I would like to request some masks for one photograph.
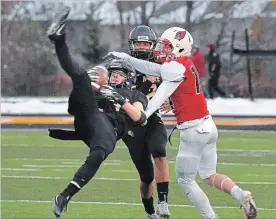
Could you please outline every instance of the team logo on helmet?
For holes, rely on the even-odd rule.
[[[179,41],[185,37],[186,33],[186,31],[178,31],[175,36],[175,39],[179,40]]]

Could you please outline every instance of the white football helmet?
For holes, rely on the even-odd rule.
[[[156,47],[153,52],[153,56],[155,56],[155,61],[163,62],[166,55],[166,59],[170,59],[185,56],[191,56],[191,53],[193,45],[193,38],[190,33],[186,30],[182,28],[178,27],[172,27],[168,29],[167,29],[161,36],[157,42]],[[171,55],[168,54],[171,53]]]

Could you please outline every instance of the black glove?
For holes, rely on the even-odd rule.
[[[100,92],[102,93],[102,95],[108,99],[112,99],[117,103],[122,106],[123,105],[128,101],[122,96],[113,88],[110,86],[104,85]]]
[[[147,118],[144,112],[141,111],[141,116],[139,121],[137,121],[138,124],[142,126],[145,126],[147,123]]]

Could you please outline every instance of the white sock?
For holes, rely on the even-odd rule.
[[[234,186],[231,190],[231,194],[239,203],[241,199],[241,198],[243,195],[243,190],[238,187],[239,186]]]
[[[212,218],[215,214],[211,206],[208,198],[201,188],[199,187],[197,183],[193,180],[194,181],[189,182],[189,184],[183,183],[179,183],[185,194],[187,194],[187,195],[189,199],[200,212],[204,219]]]

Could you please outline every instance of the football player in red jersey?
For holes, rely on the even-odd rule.
[[[153,52],[153,56],[156,62],[161,62],[161,65],[133,58],[124,53],[111,52],[111,54],[119,58],[125,59],[132,63],[137,70],[145,74],[162,77],[163,81],[150,101],[145,112],[147,118],[160,107],[164,100],[170,97],[174,105],[174,112],[177,122],[177,127],[180,132],[180,143],[178,153],[176,159],[176,172],[178,183],[184,192],[199,211],[204,219],[217,219],[218,217],[214,212],[206,195],[196,182],[195,178],[198,172],[205,183],[232,195],[244,209],[247,219],[255,219],[257,215],[257,209],[251,193],[240,188],[227,176],[222,174],[216,173],[217,157],[217,149],[216,145],[218,137],[218,132],[215,124],[211,116],[208,111],[207,104],[202,91],[197,71],[190,58],[193,43],[193,39],[190,33],[183,28],[173,27],[166,30],[161,36]]]

